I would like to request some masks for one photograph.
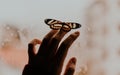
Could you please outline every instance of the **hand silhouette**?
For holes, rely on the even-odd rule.
[[[61,29],[62,30],[51,30],[44,38],[42,42],[42,44],[40,40],[36,39],[35,39],[31,42],[29,43],[28,48],[28,53],[29,59],[28,63],[24,68],[22,75],[43,75],[41,74],[46,75],[60,75],[62,70],[63,64],[69,48],[74,41],[76,40],[79,35],[79,32],[78,31],[71,34],[64,40],[61,42],[62,39],[66,33],[69,33],[67,32],[66,32]],[[76,58],[74,57],[70,59],[67,65],[65,70],[64,75],[73,75],[73,74],[75,70]],[[36,49],[35,47],[37,44],[41,44],[39,48],[37,53],[35,53]]]

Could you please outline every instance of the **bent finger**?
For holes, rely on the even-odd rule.
[[[76,61],[77,61],[75,57],[71,58],[67,64],[64,74],[65,75],[73,75],[75,71]]]
[[[29,61],[30,63],[33,57],[34,59],[35,54],[36,56],[35,51],[35,47],[37,44],[41,44],[41,41],[37,39],[33,39],[28,45],[28,51]]]

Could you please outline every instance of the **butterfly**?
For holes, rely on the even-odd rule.
[[[61,29],[67,32],[71,30],[72,29],[76,29],[81,27],[81,24],[73,22],[63,22],[58,20],[52,19],[45,19],[44,22],[48,25],[49,25],[51,29],[57,30]]]

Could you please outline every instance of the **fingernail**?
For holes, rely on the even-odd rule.
[[[76,30],[75,35],[80,35],[80,33],[81,32],[77,31]]]
[[[76,64],[77,59],[74,57],[72,59],[71,57],[71,62],[74,64]]]

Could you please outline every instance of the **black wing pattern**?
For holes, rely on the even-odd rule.
[[[52,29],[58,30],[61,29],[65,31],[70,31],[72,29],[76,29],[81,27],[82,26],[78,23],[72,22],[62,22],[58,20],[52,19],[45,19],[45,23],[50,26],[51,30]]]

